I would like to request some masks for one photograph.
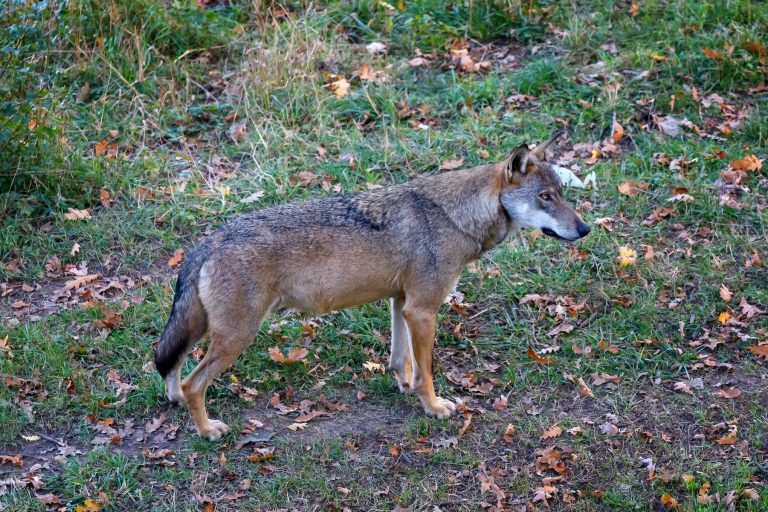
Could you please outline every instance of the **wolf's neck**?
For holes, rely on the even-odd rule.
[[[425,191],[433,201],[442,207],[458,230],[478,245],[478,252],[485,252],[503,240],[507,231],[507,221],[500,206],[497,186],[492,165],[443,175],[438,178],[445,182],[433,188],[429,187]]]

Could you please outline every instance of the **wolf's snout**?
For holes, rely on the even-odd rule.
[[[589,234],[591,230],[590,226],[584,222],[580,222],[577,226],[577,231],[580,238],[582,238]]]

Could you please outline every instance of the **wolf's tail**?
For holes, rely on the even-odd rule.
[[[155,360],[155,366],[163,378],[186,356],[192,344],[201,338],[207,330],[207,315],[198,295],[198,282],[200,270],[205,260],[206,252],[203,247],[199,246],[193,250],[185,261],[177,279],[174,299],[170,317],[161,335],[160,340],[154,350]]]

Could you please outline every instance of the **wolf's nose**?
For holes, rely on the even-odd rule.
[[[578,233],[580,237],[584,237],[590,233],[591,229],[586,223],[580,223],[577,228]]]

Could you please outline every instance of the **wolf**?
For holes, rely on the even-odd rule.
[[[532,150],[524,143],[502,162],[427,176],[378,189],[324,199],[290,203],[249,213],[229,222],[199,242],[188,255],[178,276],[171,313],[155,350],[155,366],[164,379],[169,401],[186,404],[199,435],[214,442],[229,431],[225,422],[209,418],[205,405],[206,388],[249,346],[266,315],[284,308],[319,314],[388,298],[391,316],[391,354],[389,362],[401,392],[415,392],[428,415],[444,418],[456,411],[456,403],[436,395],[433,382],[432,361],[438,308],[455,286],[464,267],[503,241],[515,229],[527,226],[559,240],[575,241],[591,231],[580,215],[565,201],[559,178],[547,162],[547,153],[559,133]],[[210,339],[208,351],[193,371],[182,381],[181,369],[188,352],[207,333]]]

